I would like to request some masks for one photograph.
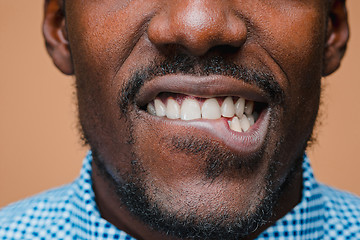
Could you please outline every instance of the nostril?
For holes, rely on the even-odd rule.
[[[209,53],[213,53],[211,54],[215,56],[218,55],[222,55],[222,56],[226,55],[230,55],[238,52],[240,48],[230,45],[224,45],[226,44],[222,45],[214,46],[211,50],[210,48]]]

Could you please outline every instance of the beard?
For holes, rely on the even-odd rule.
[[[118,198],[122,205],[136,217],[156,231],[160,231],[166,235],[184,239],[239,239],[249,235],[268,222],[283,191],[289,183],[294,173],[298,171],[300,164],[301,156],[292,165],[284,180],[280,185],[275,176],[281,164],[279,160],[281,141],[277,143],[277,148],[271,154],[265,151],[265,147],[269,142],[269,131],[262,148],[256,153],[246,157],[237,154],[218,143],[211,141],[205,137],[201,138],[172,135],[163,140],[172,151],[185,154],[189,157],[204,160],[202,174],[207,182],[213,182],[225,176],[234,175],[251,175],[265,159],[269,163],[264,179],[263,184],[259,186],[257,198],[252,200],[248,207],[236,206],[232,208],[225,204],[219,203],[219,207],[200,212],[196,205],[176,211],[172,207],[177,203],[170,194],[157,187],[146,167],[144,158],[134,150],[130,152],[131,171],[121,174],[121,169],[116,169],[118,176],[116,177],[108,170],[106,165],[109,161],[103,158],[100,151],[93,144],[83,128],[85,138],[92,148],[93,161],[111,187],[115,189]],[[198,62],[191,58],[184,56],[177,56],[173,59],[135,72],[130,80],[122,88],[119,92],[117,100],[121,116],[127,119],[130,134],[127,141],[132,150],[138,141],[135,133],[136,129],[129,116],[141,110],[136,107],[135,97],[146,81],[150,81],[153,77],[176,73],[181,73],[195,75],[209,75],[214,74],[229,75],[245,82],[254,84],[263,90],[268,96],[274,109],[282,105],[284,98],[284,93],[272,75],[268,73],[240,67],[226,62],[222,59],[217,57],[206,61]],[[274,110],[272,118],[276,118]],[[270,124],[269,128],[276,129]],[[181,200],[182,195],[176,197]]]
[[[217,208],[207,209],[205,213],[193,207],[176,210],[170,206],[176,204],[171,197],[161,198],[165,194],[155,187],[154,187],[149,174],[143,166],[142,159],[137,157],[136,153],[132,151],[132,170],[125,175],[121,176],[122,181],[117,180],[120,178],[114,178],[107,169],[101,156],[94,148],[92,152],[94,162],[103,177],[105,177],[111,188],[116,189],[117,196],[124,207],[136,217],[154,230],[179,239],[225,239],[230,240],[241,239],[254,232],[262,226],[266,224],[273,215],[274,208],[283,192],[291,182],[295,173],[299,171],[300,161],[295,162],[284,182],[280,185],[274,180],[274,176],[280,163],[276,161],[272,161],[267,170],[264,186],[259,189],[259,194],[258,199],[252,199],[252,204],[246,209],[241,210],[241,205],[233,209],[220,205],[221,211]],[[182,146],[188,145],[191,141],[191,154],[195,156],[199,154],[206,158],[203,174],[207,180],[212,182],[231,171],[243,174],[249,174],[256,169],[256,164],[249,165],[243,164],[249,160],[260,164],[261,160],[267,154],[262,150],[245,161],[242,157],[207,140],[190,138],[191,139],[180,139],[174,136],[172,148],[181,151]],[[208,149],[200,153],[196,153],[196,149],[204,149]],[[180,200],[183,197],[177,195]],[[194,201],[193,206],[198,205]],[[117,169],[118,174],[121,171]]]

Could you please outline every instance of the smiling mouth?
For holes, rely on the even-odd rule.
[[[180,75],[179,74],[156,77],[145,83],[137,95],[136,104],[146,125],[165,131],[164,134],[171,136],[182,135],[191,136],[197,138],[206,137],[209,141],[214,141],[243,156],[249,156],[249,154],[255,154],[263,148],[267,137],[273,109],[272,99],[260,88],[254,84],[250,84],[231,77],[218,75],[204,76],[198,76]]]
[[[221,119],[226,120],[231,130],[237,132],[246,132],[258,121],[260,114],[266,109],[267,104],[246,99],[242,97],[232,96],[213,97],[203,98],[183,94],[171,93],[160,93],[155,99],[147,104],[146,108],[146,112],[154,116],[162,117],[167,119],[188,121],[195,120],[219,120]]]

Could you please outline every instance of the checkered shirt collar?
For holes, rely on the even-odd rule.
[[[302,167],[303,169],[303,184],[302,197],[301,201],[298,205],[282,218],[278,220],[275,224],[263,232],[256,240],[283,239],[313,240],[322,239],[324,235],[325,213],[325,204],[321,189],[314,177],[313,171],[310,165],[310,161],[306,155],[304,155],[304,159]]]

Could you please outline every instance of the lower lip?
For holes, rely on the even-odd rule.
[[[270,117],[270,108],[266,108],[261,113],[258,119],[252,127],[246,132],[237,132],[230,129],[227,118],[222,118],[214,120],[210,120],[200,119],[188,121],[180,120],[174,120],[161,117],[153,116],[144,111],[140,111],[147,121],[153,122],[158,126],[163,126],[163,128],[168,128],[169,130],[173,127],[177,129],[184,129],[192,131],[194,136],[205,136],[209,138],[209,140],[213,140],[217,142],[240,155],[244,155],[244,156],[253,154],[259,151],[264,143],[268,129]]]

